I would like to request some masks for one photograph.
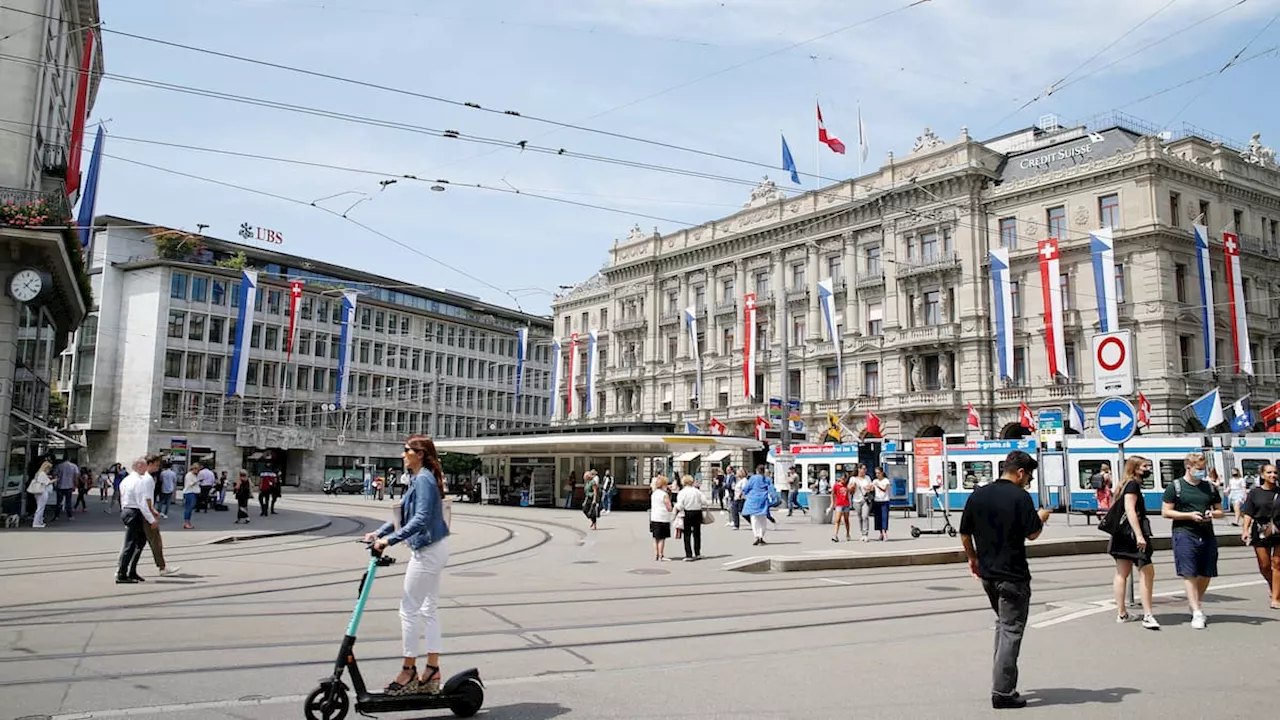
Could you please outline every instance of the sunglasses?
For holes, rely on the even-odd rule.
[[[403,450],[405,452],[413,452],[415,453],[419,451],[414,448],[409,447],[405,446]]]

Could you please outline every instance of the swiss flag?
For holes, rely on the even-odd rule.
[[[1034,429],[1035,423],[1031,409],[1024,403],[1020,403],[1019,416],[1019,424],[1024,428],[1030,430]]]
[[[967,412],[967,426],[971,428],[978,429],[980,428],[980,418],[978,413],[972,404],[969,402]]]
[[[833,135],[829,134],[825,127],[820,107],[816,102],[818,129],[818,138],[819,142],[826,144],[832,151],[838,154],[845,154],[846,148],[843,142]]]
[[[1137,419],[1138,424],[1142,426],[1150,426],[1151,405],[1141,392],[1138,396]],[[1280,413],[1280,403],[1278,403],[1263,411],[1264,422],[1268,409],[1275,409],[1276,413]]]
[[[868,411],[866,417],[866,431],[868,435],[881,436],[881,419],[873,412]]]
[[[1275,425],[1280,425],[1280,400],[1260,410],[1261,419],[1268,431],[1272,430]]]
[[[770,425],[769,421],[763,417],[757,416],[755,423],[755,433],[758,440],[764,441],[766,438],[766,431],[769,429]]]
[[[716,435],[725,435],[726,427],[722,422],[715,418],[711,418],[709,425],[710,433]]]

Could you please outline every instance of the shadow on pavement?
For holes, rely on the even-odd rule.
[[[1024,694],[1028,707],[1037,707],[1057,705],[1075,705],[1097,703],[1121,703],[1127,695],[1140,693],[1140,689],[1123,687],[1101,689],[1067,688],[1041,688],[1029,691]]]
[[[495,707],[486,707],[482,712],[483,716],[487,718],[519,720],[549,720],[569,713],[570,709],[559,704],[553,703],[517,703],[508,705]]]

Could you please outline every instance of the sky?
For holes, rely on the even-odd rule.
[[[1242,145],[1257,131],[1265,144],[1280,143],[1273,78],[1280,69],[1280,0],[921,0],[398,0],[101,0],[105,71],[132,79],[105,78],[90,122],[104,121],[109,135],[96,210],[128,218],[235,240],[242,223],[275,230],[283,244],[252,243],[545,315],[558,288],[588,279],[608,262],[608,249],[634,226],[667,233],[734,213],[764,174],[791,188],[779,166],[781,131],[802,171],[834,180],[858,175],[858,112],[870,145],[865,173],[879,166],[890,152],[905,155],[926,126],[944,140],[956,140],[964,126],[978,140],[1030,126],[1047,113],[1072,122],[1116,110],[1174,131],[1187,123]],[[408,91],[381,90],[144,41],[116,33],[130,33]],[[843,157],[816,145],[815,99],[820,100],[827,128],[851,149]],[[138,84],[138,80],[265,101],[267,107]],[[283,110],[285,104],[371,119],[374,124]],[[422,95],[520,113],[519,118],[429,99]],[[623,138],[619,134],[733,158],[720,159]],[[440,136],[439,130],[504,141],[499,146]],[[649,169],[558,154],[570,153],[663,167]],[[264,160],[242,155],[284,158],[365,173]],[[529,116],[605,131],[597,134],[534,121]],[[671,168],[717,176],[705,179],[672,173]],[[241,156],[196,151],[171,145],[212,148]],[[520,140],[550,153],[509,147]]]

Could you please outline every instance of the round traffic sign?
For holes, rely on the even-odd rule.
[[[1132,404],[1126,399],[1122,397],[1110,397],[1103,401],[1099,406],[1096,412],[1096,420],[1098,429],[1104,440],[1116,444],[1122,444],[1132,438],[1136,430],[1137,422],[1137,414]]]
[[[1119,337],[1113,336],[1104,338],[1098,345],[1096,353],[1096,360],[1098,364],[1104,371],[1112,372],[1123,366],[1127,353],[1125,344]]]

